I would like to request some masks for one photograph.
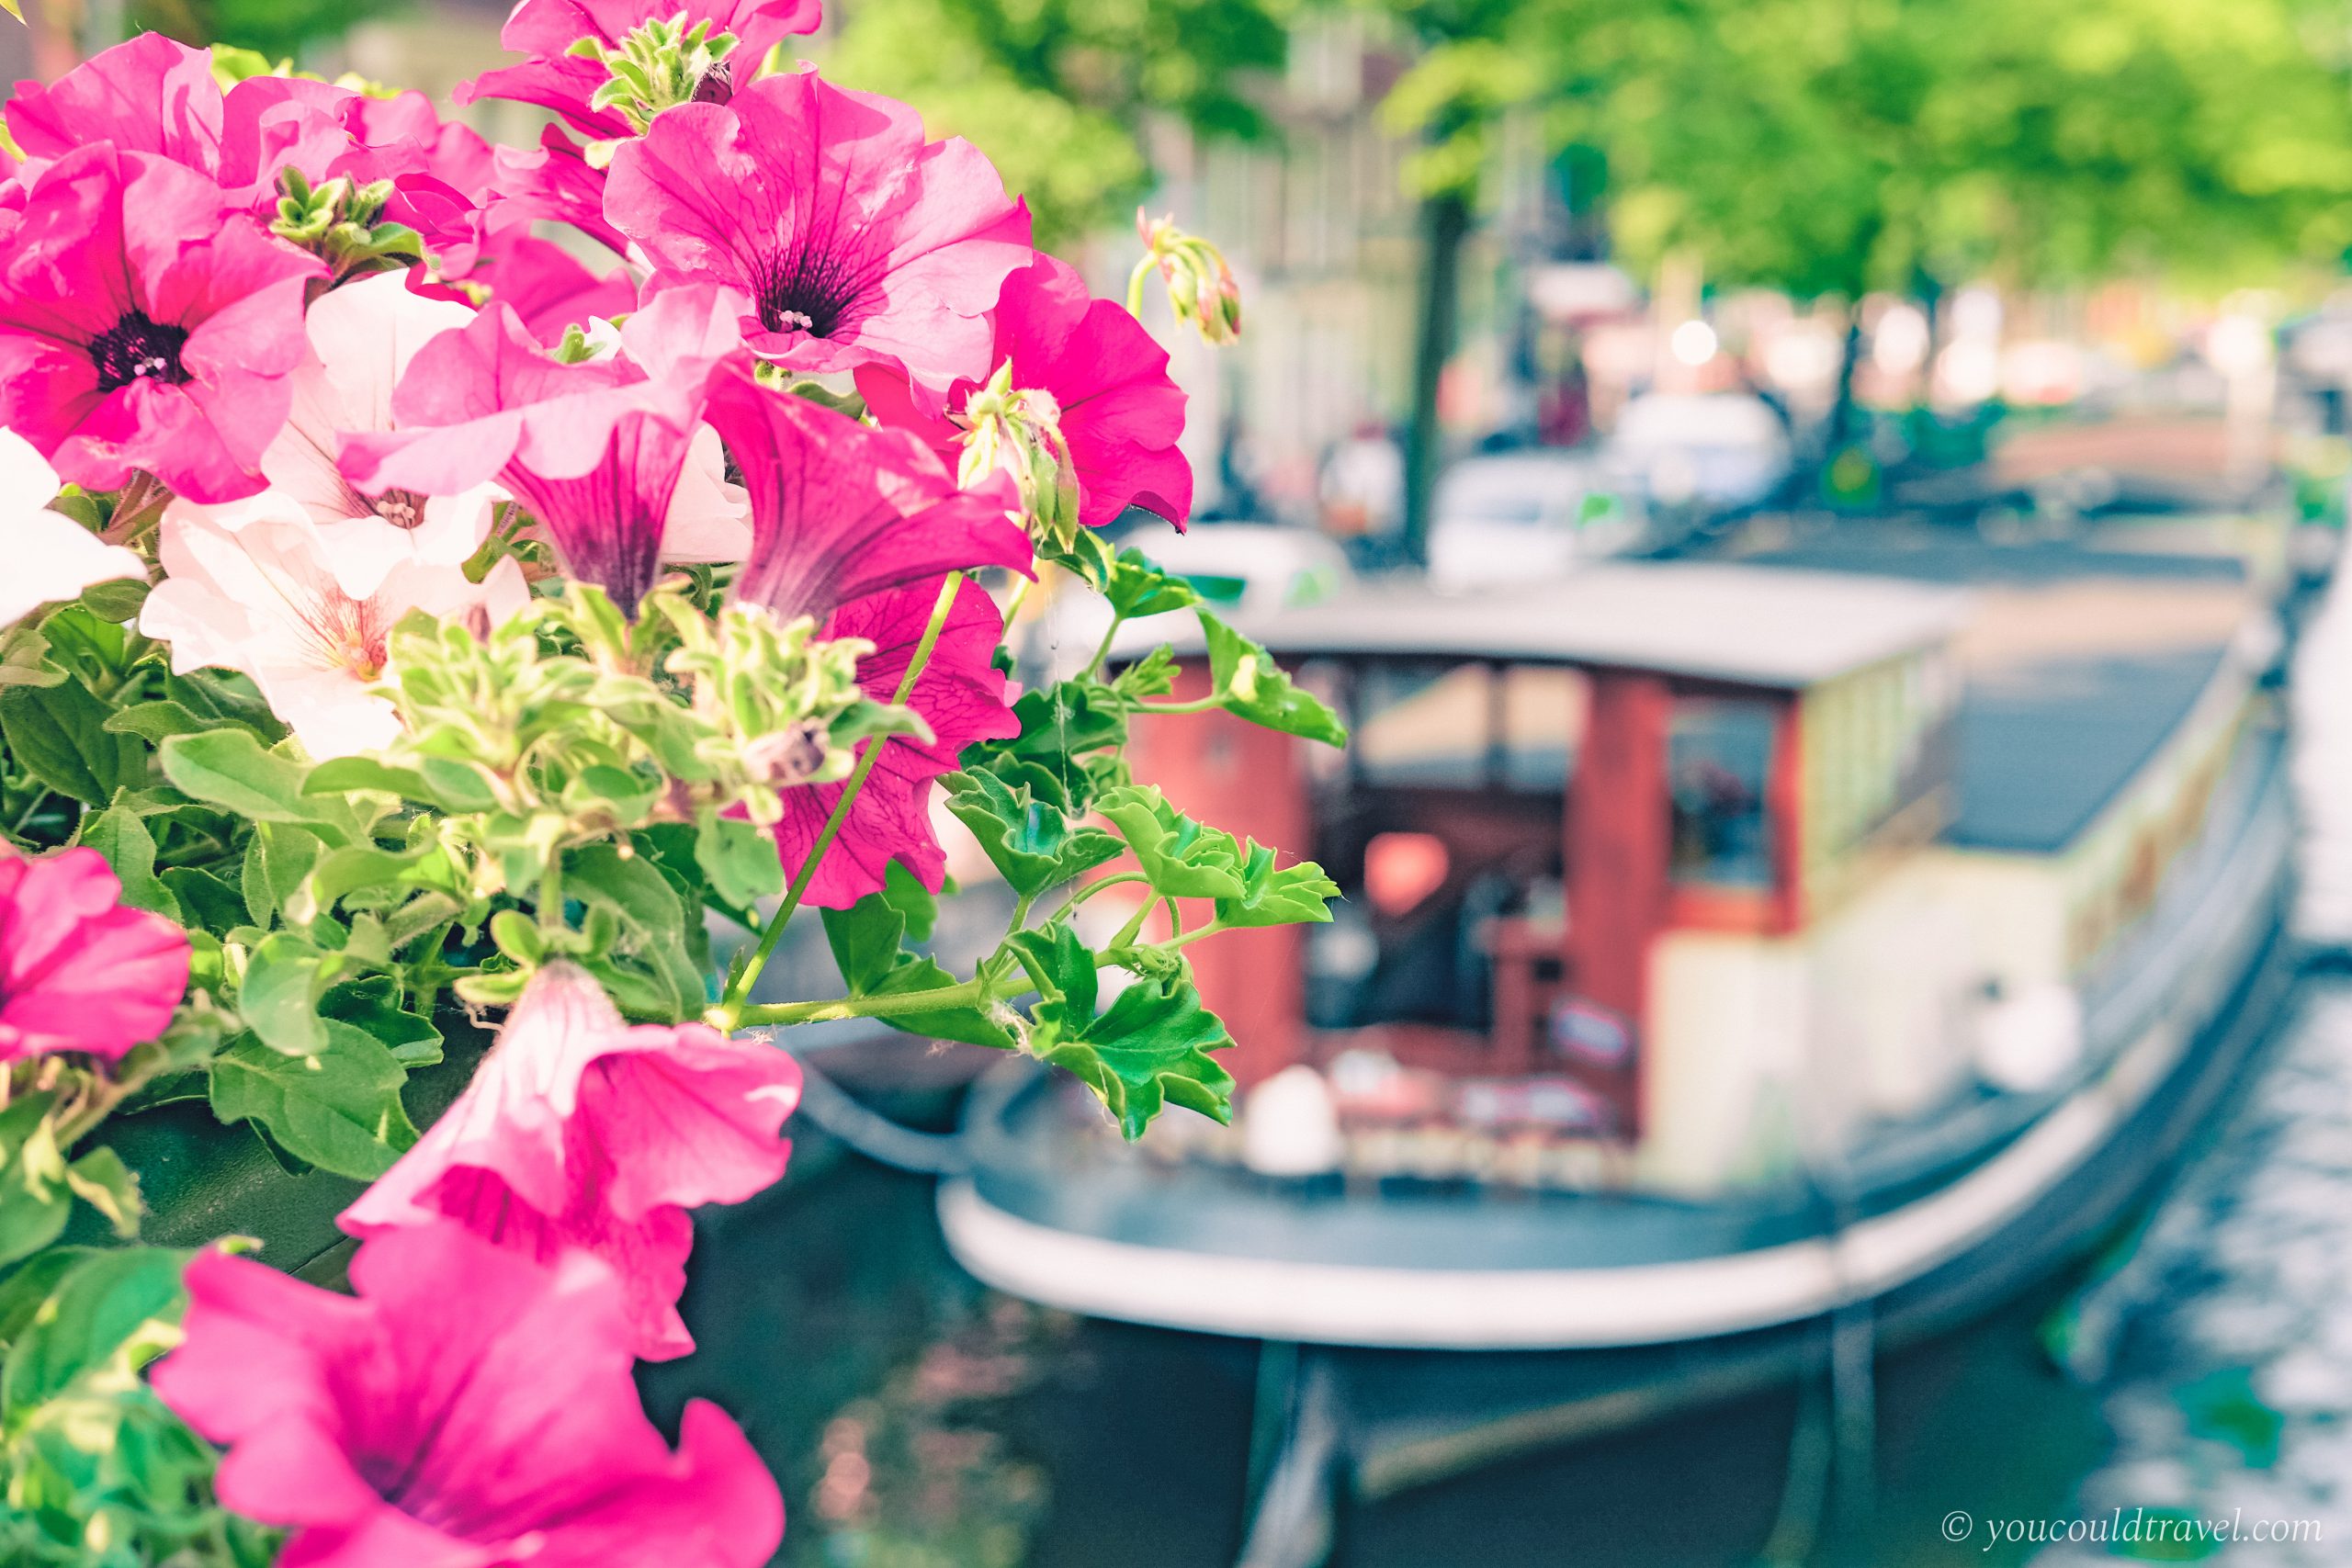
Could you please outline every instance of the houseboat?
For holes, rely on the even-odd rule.
[[[1309,1348],[1325,1434],[1317,1460],[1374,1495],[1510,1451],[1748,1390],[1825,1364],[1838,1315],[1864,1314],[1877,1346],[1932,1333],[2008,1298],[2110,1237],[2253,1058],[2287,967],[2280,933],[2291,841],[2269,601],[2238,561],[2068,548],[2011,554],[1993,571],[1927,574],[1705,561],[1608,562],[1528,592],[1458,599],[1402,586],[1254,617],[1246,628],[1351,723],[1343,752],[1231,721],[1138,728],[1136,770],[1203,819],[1314,855],[1347,893],[1330,925],[1233,933],[1193,951],[1201,990],[1231,1028],[1239,1110],[1232,1127],[1170,1116],[1131,1148],[1080,1087],[1016,1062],[985,1080],[966,1110],[967,1172],[942,1183],[938,1209],[954,1255],[982,1280],[1084,1314]]]

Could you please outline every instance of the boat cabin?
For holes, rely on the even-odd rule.
[[[1964,603],[1953,591],[1880,579],[1712,564],[1599,565],[1534,593],[1456,599],[1411,589],[1283,613],[1247,625],[1299,679],[1343,713],[1354,739],[1343,753],[1214,715],[1213,728],[1138,726],[1134,765],[1181,807],[1261,840],[1311,852],[1346,894],[1331,925],[1233,934],[1194,951],[1199,984],[1237,1039],[1225,1059],[1246,1088],[1299,1061],[1319,1066],[1372,1106],[1388,1093],[1400,1123],[1416,1121],[1416,1099],[1452,1091],[1471,1122],[1535,1122],[1599,1152],[1707,1141],[1713,1093],[1682,1093],[1686,1081],[1729,1089],[1792,1050],[1759,987],[1789,982],[1755,959],[1802,945],[1867,894],[1883,870],[1936,838],[1951,812],[1950,733],[1959,689],[1949,650]]]

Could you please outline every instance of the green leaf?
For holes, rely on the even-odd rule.
[[[12,1423],[21,1414],[103,1376],[126,1383],[138,1368],[170,1345],[169,1326],[177,1322],[185,1302],[180,1277],[190,1254],[181,1249],[129,1247],[85,1253],[62,1272],[19,1336],[11,1343],[0,1381],[0,1404]]]
[[[107,810],[84,817],[79,831],[79,842],[100,852],[122,885],[122,902],[132,907],[155,912],[177,921],[180,918],[179,902],[154,874],[155,842],[128,792],[119,792]]]
[[[1204,826],[1175,810],[1156,786],[1127,786],[1104,793],[1095,808],[1119,829],[1155,893],[1180,897],[1239,898],[1244,893],[1240,848],[1229,832]]]
[[[17,685],[0,688],[0,728],[15,759],[49,788],[95,807],[106,805],[119,789],[139,786],[146,775],[146,749],[136,738],[112,733],[104,727],[111,710],[77,680],[49,686]]]
[[[1200,602],[1199,594],[1186,580],[1170,575],[1146,557],[1140,549],[1131,547],[1119,551],[1102,592],[1115,613],[1123,618],[1136,618],[1193,607]]]
[[[257,821],[243,861],[241,887],[248,911],[255,926],[267,929],[293,898],[322,856],[323,846],[317,835],[295,825]],[[304,919],[319,911],[312,908],[302,912]]]
[[[234,716],[200,714],[176,701],[159,699],[132,704],[111,714],[104,726],[110,731],[139,736],[156,746],[176,735],[199,734],[212,729],[248,728]]]
[[[1305,862],[1287,867],[1276,867],[1274,851],[1250,840],[1242,870],[1243,891],[1237,897],[1217,899],[1215,908],[1216,920],[1228,927],[1244,928],[1329,921],[1331,918],[1327,903],[1340,895],[1340,888],[1316,863]]]
[[[392,976],[378,974],[332,986],[319,1003],[320,1016],[360,1028],[390,1049],[395,1059],[407,1068],[434,1065],[442,1059],[443,1033],[431,1018],[401,1008],[399,986]]]
[[[73,1205],[66,1182],[66,1164],[48,1116],[57,1098],[52,1090],[20,1095],[0,1112],[0,1267],[36,1253],[54,1241],[62,1229]]]
[[[359,1180],[380,1176],[417,1139],[399,1094],[407,1075],[390,1049],[361,1028],[331,1019],[321,1023],[325,1047],[309,1055],[287,1055],[249,1036],[233,1043],[213,1060],[210,1104],[221,1122],[256,1121],[285,1150],[305,1163]]]
[[[1066,922],[1045,931],[1022,932],[1014,940],[1041,987],[1029,1048],[1045,1061],[1069,1070],[1100,1095],[1129,1140],[1138,1137],[1168,1102],[1184,1106],[1223,1122],[1230,1119],[1233,1079],[1207,1053],[1233,1043],[1222,1022],[1202,1006],[1197,991],[1182,971],[1129,984],[1098,1018],[1093,1012],[1097,992],[1093,959]]]
[[[928,940],[936,905],[913,876],[894,862],[886,874],[886,889],[861,899],[848,910],[820,910],[828,941],[851,996],[862,997],[937,989],[956,984],[954,977],[929,957],[905,951],[907,939]],[[929,1038],[961,1041],[1003,1050],[1017,1044],[1003,1010],[971,1007],[898,1015],[875,1021],[901,1031]]]
[[[47,662],[48,642],[37,625],[28,620],[18,623],[0,637],[0,688],[21,685],[45,687],[57,685],[69,678],[62,671]]]
[[[66,1169],[65,1179],[72,1191],[102,1213],[120,1240],[135,1239],[139,1234],[141,1219],[145,1211],[141,1197],[138,1179],[112,1147],[97,1146],[74,1160]]]
[[[169,738],[159,750],[165,776],[186,795],[249,819],[306,825],[336,846],[355,840],[356,818],[348,805],[333,796],[306,797],[304,788],[309,768],[276,751],[265,750],[250,731],[241,728],[222,728]]]
[[[1265,649],[1204,609],[1195,610],[1208,645],[1213,686],[1226,710],[1260,726],[1338,746],[1345,746],[1349,733],[1335,713],[1320,700],[1297,687]]]
[[[288,1055],[310,1056],[323,1049],[328,1038],[316,1004],[324,987],[323,970],[326,957],[309,941],[288,932],[276,932],[264,939],[253,952],[237,1000],[239,1014],[263,1044]]]
[[[566,859],[564,890],[593,911],[605,909],[617,924],[618,936],[613,953],[587,964],[614,989],[616,1003],[627,1010],[673,1022],[699,1011],[707,1000],[703,972],[691,956],[684,904],[670,882],[647,856],[623,855],[612,845],[597,844],[572,852]]]
[[[34,1256],[0,1280],[0,1348],[14,1343],[33,1324],[40,1310],[64,1275],[82,1260],[96,1254],[98,1249],[86,1247],[57,1247]]]
[[[377,791],[416,801],[431,801],[435,796],[422,775],[412,770],[396,767],[367,756],[334,758],[311,767],[302,787],[305,795],[343,795],[358,790]]]
[[[1154,648],[1142,659],[1123,669],[1112,681],[1112,690],[1133,702],[1173,692],[1178,671],[1178,662],[1171,648],[1164,643]]]
[[[1017,895],[1028,899],[1116,856],[1123,851],[1119,839],[1098,829],[1074,824],[1053,801],[1057,793],[1049,774],[1034,764],[1005,758],[997,764],[944,777],[948,807],[969,830]]]
[[[91,584],[81,592],[78,601],[81,606],[101,621],[117,624],[129,622],[138,615],[151,592],[150,585],[144,579],[124,577]]]
[[[224,934],[245,922],[247,915],[240,891],[211,873],[190,867],[171,867],[160,873],[158,877],[177,902],[180,912],[178,919],[216,934]]]
[[[694,861],[718,898],[735,909],[749,910],[761,899],[783,891],[784,878],[778,849],[774,837],[745,819],[723,817],[707,807],[698,818],[694,843]]]

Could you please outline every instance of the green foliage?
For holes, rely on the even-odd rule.
[[[900,96],[919,107],[933,136],[961,135],[974,141],[1031,205],[1041,243],[1061,245],[1125,216],[1153,184],[1143,131],[1152,115],[1171,116],[1204,136],[1258,137],[1267,129],[1249,93],[1251,73],[1280,70],[1286,54],[1280,0],[1164,0],[1149,5],[1105,5],[1097,0],[845,0],[831,10],[842,30],[822,62],[830,75],[848,85]]]
[[[184,1300],[179,1279],[188,1255],[177,1250],[138,1247],[114,1249],[62,1247],[39,1255],[0,1282],[0,1468],[8,1487],[0,1504],[0,1561],[27,1565],[183,1563],[209,1568],[263,1568],[276,1554],[275,1534],[228,1514],[213,1503],[209,1481],[216,1455],[156,1399],[140,1376],[144,1366],[175,1341]]]
[[[1034,1011],[1030,1049],[1045,1061],[1070,1070],[1101,1096],[1128,1138],[1137,1137],[1167,1101],[1223,1120],[1229,1120],[1232,1077],[1205,1053],[1232,1043],[1222,1023],[1204,1008],[1188,977],[1181,972],[1130,983],[1099,1016],[1096,960],[1066,923],[1040,931],[1021,932],[1012,941],[1014,949],[1041,997]]]
[[[1030,899],[1120,854],[1122,846],[1111,834],[1073,822],[1064,807],[1067,796],[1049,772],[1035,763],[1009,755],[986,767],[949,775],[943,782],[949,808],[970,831],[1017,896]]]

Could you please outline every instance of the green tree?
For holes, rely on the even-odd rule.
[[[1154,182],[1143,136],[1149,116],[1170,115],[1201,134],[1257,138],[1268,129],[1249,96],[1252,72],[1278,71],[1284,59],[1283,0],[842,0],[831,8],[842,28],[825,62],[829,73],[845,84],[900,97],[920,107],[933,133],[964,135],[981,148],[1030,203],[1041,242],[1052,245],[1123,219]]]

